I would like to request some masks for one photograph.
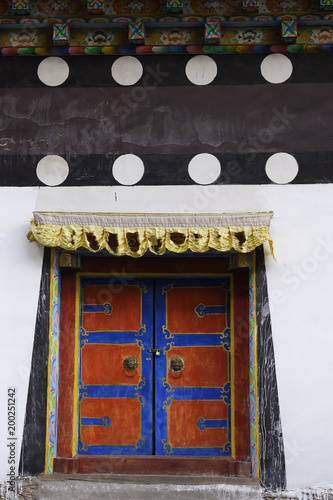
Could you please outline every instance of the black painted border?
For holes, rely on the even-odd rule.
[[[264,488],[272,490],[286,490],[286,476],[284,446],[278,394],[273,343],[266,274],[264,252],[262,246],[256,249],[256,285],[257,327],[257,357],[258,367],[257,371],[258,383],[259,415],[259,429],[260,483]]]
[[[19,467],[19,474],[23,476],[34,476],[44,472],[45,468],[45,447],[46,425],[47,399],[48,377],[49,335],[50,280],[51,260],[51,248],[44,248],[44,253],[40,286],[40,290],[36,321],[30,377],[23,434]]]
[[[194,86],[186,77],[185,68],[187,61],[195,56],[186,54],[172,55],[134,55],[142,64],[144,73],[136,85],[145,87],[154,86]],[[68,79],[60,86],[64,88],[115,87],[121,86],[111,77],[111,65],[119,56],[63,56],[62,58],[68,63],[70,71]],[[265,80],[261,74],[260,65],[267,54],[226,54],[224,55],[208,55],[217,63],[218,69],[217,76],[210,85],[251,85],[255,84],[272,85]],[[14,57],[0,57],[0,88],[40,88],[47,87],[38,79],[37,70],[39,65],[43,58],[38,56],[23,56],[18,59]],[[332,53],[294,54],[288,53],[287,57],[291,60],[293,67],[293,73],[286,83],[321,83],[333,81]]]
[[[216,153],[210,150],[209,152],[217,157],[221,165],[221,174],[214,184],[221,185],[243,185],[274,184],[266,175],[265,166],[268,159],[274,152],[260,152],[253,151],[246,154],[222,153]],[[188,164],[195,154],[137,154],[142,160],[145,166],[145,172],[142,178],[136,185],[141,186],[182,185],[197,185],[188,175]],[[119,154],[96,155],[79,155],[61,155],[69,163],[69,176],[60,186],[120,186],[112,174],[112,166]],[[0,155],[0,186],[15,187],[45,186],[37,177],[36,172],[37,163],[46,155]],[[333,182],[333,151],[296,152],[292,151],[288,152],[298,161],[299,171],[296,177],[290,184],[329,184]]]

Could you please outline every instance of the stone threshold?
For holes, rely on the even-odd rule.
[[[56,473],[52,474],[43,474],[38,476],[39,481],[87,481],[96,483],[101,482],[124,484],[161,484],[184,485],[208,485],[213,484],[255,487],[259,487],[259,479],[255,478],[242,478],[218,476],[184,476],[146,475],[110,474],[63,474]]]

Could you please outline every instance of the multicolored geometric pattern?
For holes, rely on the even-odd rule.
[[[16,14],[29,14],[30,10],[30,0],[13,0],[12,3],[12,9],[15,15]]]
[[[297,21],[289,17],[288,17],[281,19],[282,41],[289,42],[295,42],[297,39]]]
[[[88,12],[95,13],[104,13],[105,9],[105,0],[87,0],[87,6]]]
[[[332,10],[333,8],[333,0],[320,0],[320,9],[323,10]]]
[[[211,44],[216,43],[220,43],[221,31],[221,23],[218,19],[214,21],[206,21],[205,24],[205,43],[209,43]]]
[[[249,11],[258,10],[259,8],[259,0],[243,0],[243,9]]]
[[[56,45],[69,45],[69,24],[67,23],[56,23],[54,24],[53,25],[53,44]]]
[[[250,454],[252,465],[252,477],[259,477],[259,447],[258,424],[258,404],[257,399],[258,395],[257,388],[257,353],[256,348],[257,344],[256,331],[256,288],[255,265],[255,252],[250,252],[249,257],[249,338],[250,366]]]
[[[58,293],[59,263],[59,257],[60,253],[58,249],[52,247],[51,252],[50,293],[50,309],[49,332],[49,348],[48,371],[48,385],[47,404],[46,441],[45,464],[45,473],[53,473],[53,463],[55,440],[55,420],[56,412],[57,390],[57,360],[58,354],[57,345],[59,329],[59,312],[58,308],[59,304]]]
[[[143,22],[140,22],[136,23],[129,23],[128,26],[128,38],[130,43],[133,44],[144,44],[145,38],[145,27]]]
[[[166,0],[166,6],[167,12],[172,13],[181,13],[183,10],[184,5],[183,4],[183,0]]]

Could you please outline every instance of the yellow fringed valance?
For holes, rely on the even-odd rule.
[[[141,257],[148,251],[158,255],[164,254],[166,250],[176,253],[182,253],[188,250],[198,253],[202,253],[212,249],[221,252],[227,252],[233,249],[244,254],[251,251],[266,241],[270,244],[271,252],[274,258],[272,241],[269,234],[269,227],[273,212],[265,213],[233,214],[198,214],[194,215],[184,214],[115,214],[53,213],[35,212],[28,237],[29,241],[36,241],[47,247],[58,247],[70,251],[75,251],[80,248],[84,248],[92,252],[98,252],[105,249],[111,254],[117,256],[124,256]]]

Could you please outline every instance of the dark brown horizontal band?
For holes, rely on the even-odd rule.
[[[188,475],[192,476],[199,475],[229,476],[238,477],[251,477],[251,465],[250,461],[238,461],[215,457],[176,457],[144,456],[140,457],[126,456],[77,456],[73,458],[54,458],[54,473],[82,473],[99,474],[103,473],[114,474],[133,474],[156,475]]]

